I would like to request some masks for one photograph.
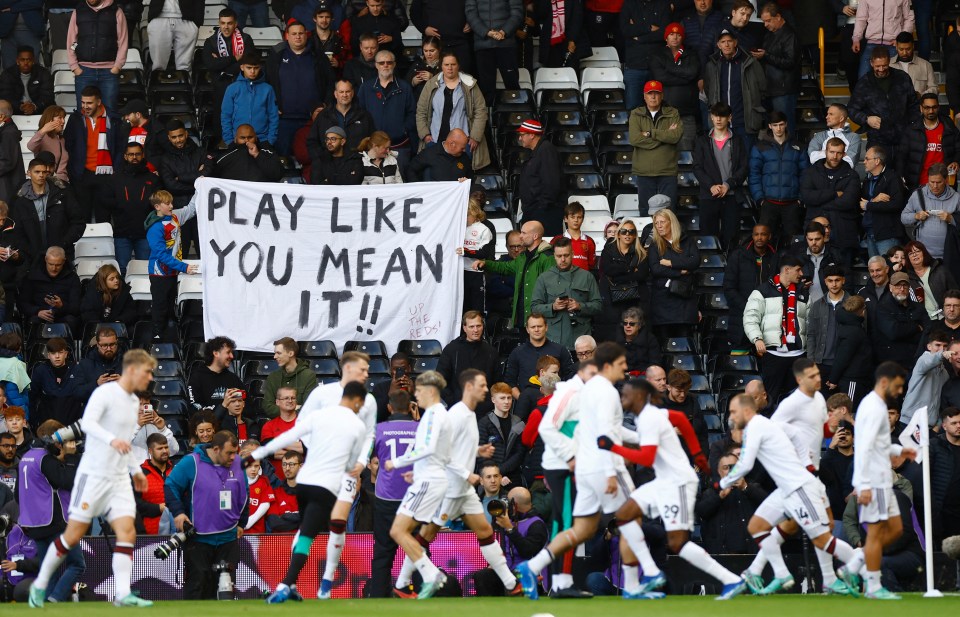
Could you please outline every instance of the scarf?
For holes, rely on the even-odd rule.
[[[793,347],[798,343],[797,320],[797,289],[795,284],[791,284],[789,287],[785,288],[781,285],[779,273],[772,278],[774,286],[784,299],[783,302],[783,310],[781,326],[781,345],[789,347]]]
[[[556,45],[562,42],[566,39],[565,32],[565,0],[551,0],[552,16],[552,23],[550,45]]]
[[[236,28],[232,36],[232,44],[233,52],[231,52],[221,31],[218,31],[216,42],[217,42],[217,50],[220,57],[227,57],[237,55],[242,56],[244,52],[244,43],[242,35],[239,28]]]
[[[675,64],[679,63],[680,60],[684,52],[684,50],[681,46],[676,53],[673,53],[673,60]]]
[[[97,136],[97,149],[95,175],[108,175],[113,173],[113,164],[111,155],[108,147],[107,132],[109,129],[109,120],[105,113],[99,117],[104,121],[99,123],[97,118],[90,118],[91,127]]]

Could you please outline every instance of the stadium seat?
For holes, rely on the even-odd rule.
[[[596,213],[603,214],[606,219],[609,220],[609,203],[605,195],[580,195],[572,194],[568,196],[568,203],[578,202],[582,205],[587,213]]]
[[[159,382],[174,379],[183,379],[183,366],[179,360],[160,360],[154,370],[154,379]]]
[[[299,342],[300,355],[305,358],[332,358],[336,359],[338,356],[336,347],[333,341],[327,340],[320,340],[318,341],[305,341]]]
[[[370,356],[378,356],[387,357],[387,352],[386,347],[382,341],[347,341],[344,346],[344,352],[353,351],[357,351],[368,354]]]
[[[173,343],[155,343],[150,345],[148,350],[151,356],[160,360],[180,360],[180,354],[179,347]]]
[[[67,50],[63,49],[53,50],[51,66],[49,68],[50,72],[54,74],[61,71],[65,71],[71,73],[69,65],[69,59]]]
[[[153,401],[154,409],[157,414],[164,417],[173,416],[186,417],[190,415],[190,410],[187,401],[180,399],[173,398],[169,399],[160,399]]]
[[[436,370],[439,361],[439,357],[417,357],[413,359],[413,372],[417,374],[432,370]]]
[[[179,277],[177,297],[177,305],[182,304],[185,300],[194,299],[202,300],[203,286],[203,278],[199,275],[184,275]]]
[[[542,100],[544,90],[563,89],[574,89],[579,90],[579,83],[576,73],[573,68],[567,67],[552,68],[548,67],[542,67],[535,72],[535,81],[533,90],[538,101]]]
[[[271,373],[277,370],[279,366],[276,360],[270,359],[262,359],[258,360],[251,360],[245,361],[242,367],[240,375],[241,379],[246,380],[253,377],[266,377]]]
[[[640,216],[639,209],[639,199],[637,194],[621,194],[616,197],[614,203],[613,217],[616,219],[627,218],[637,218]]]
[[[442,351],[442,346],[439,341],[430,339],[431,340],[403,340],[399,342],[398,351],[405,353],[409,356],[416,357],[439,356]]]
[[[172,380],[154,381],[153,396],[157,398],[178,398],[183,399],[187,394],[187,389],[185,385],[181,380],[171,379]]]
[[[335,357],[316,357],[308,359],[311,369],[318,378],[334,377],[339,379],[341,372],[339,362]]]
[[[616,47],[593,47],[591,56],[581,59],[580,64],[581,68],[621,68],[621,62]]]
[[[152,294],[150,288],[150,282],[148,277],[147,276],[130,279],[129,276],[127,282],[130,286],[130,290],[131,296],[134,301],[146,301],[148,302],[152,300]]]

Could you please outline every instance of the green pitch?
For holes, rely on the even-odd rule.
[[[369,617],[379,615],[393,617],[423,617],[427,615],[466,617],[530,617],[536,613],[549,613],[556,617],[611,617],[629,614],[660,617],[743,617],[750,614],[759,617],[809,617],[813,615],[828,617],[844,617],[858,613],[871,617],[956,616],[960,610],[960,595],[937,599],[925,599],[918,594],[907,594],[903,600],[886,602],[838,597],[805,596],[795,594],[762,598],[746,596],[720,603],[711,597],[677,596],[655,601],[626,601],[619,598],[597,598],[589,600],[541,600],[534,602],[521,598],[470,598],[458,599],[438,598],[427,601],[401,600],[350,600],[310,601],[270,606],[261,601],[217,602],[162,602],[149,609],[119,609],[102,602],[88,602],[64,605],[47,604],[42,610],[32,610],[24,604],[4,604],[0,610],[3,616],[60,617],[104,617],[135,614],[147,617],[268,617],[272,615],[290,617],[308,614],[342,617]]]

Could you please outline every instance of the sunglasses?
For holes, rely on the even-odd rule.
[[[635,327],[639,324],[635,321],[622,321],[622,325],[624,326]]]
[[[620,235],[636,235],[638,232],[634,229],[622,229],[618,231],[619,236]]]

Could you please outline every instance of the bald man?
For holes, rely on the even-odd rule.
[[[256,182],[278,182],[283,178],[284,168],[279,156],[270,144],[261,144],[253,126],[248,124],[241,124],[236,129],[233,142],[225,153],[217,161],[213,176],[218,178]]]
[[[407,170],[407,177],[409,182],[430,181],[461,181],[472,178],[473,173],[471,156],[467,151],[468,137],[462,129],[452,129],[441,144],[428,144],[409,164]]]
[[[539,221],[527,221],[521,228],[520,237],[525,250],[513,260],[506,262],[478,260],[473,265],[474,270],[483,270],[497,274],[504,274],[514,276],[514,292],[510,327],[517,327],[524,324],[527,317],[530,313],[531,300],[537,279],[545,271],[555,265],[552,245],[544,240],[544,227]]]
[[[755,379],[748,382],[744,390],[744,393],[752,397],[756,404],[757,408],[762,415],[769,415],[769,411],[767,408],[769,401],[765,387],[762,381],[758,379]]]
[[[503,548],[509,566],[512,572],[516,565],[531,558],[546,546],[549,537],[547,524],[533,507],[531,495],[528,489],[521,487],[515,487],[507,494],[507,501],[513,506],[503,516],[494,518],[494,526],[501,531]],[[479,574],[478,585],[485,582],[492,588],[496,574],[492,578]]]
[[[662,394],[666,394],[667,388],[667,376],[664,368],[663,368],[658,365],[652,365],[646,368],[645,378],[656,390]]]

